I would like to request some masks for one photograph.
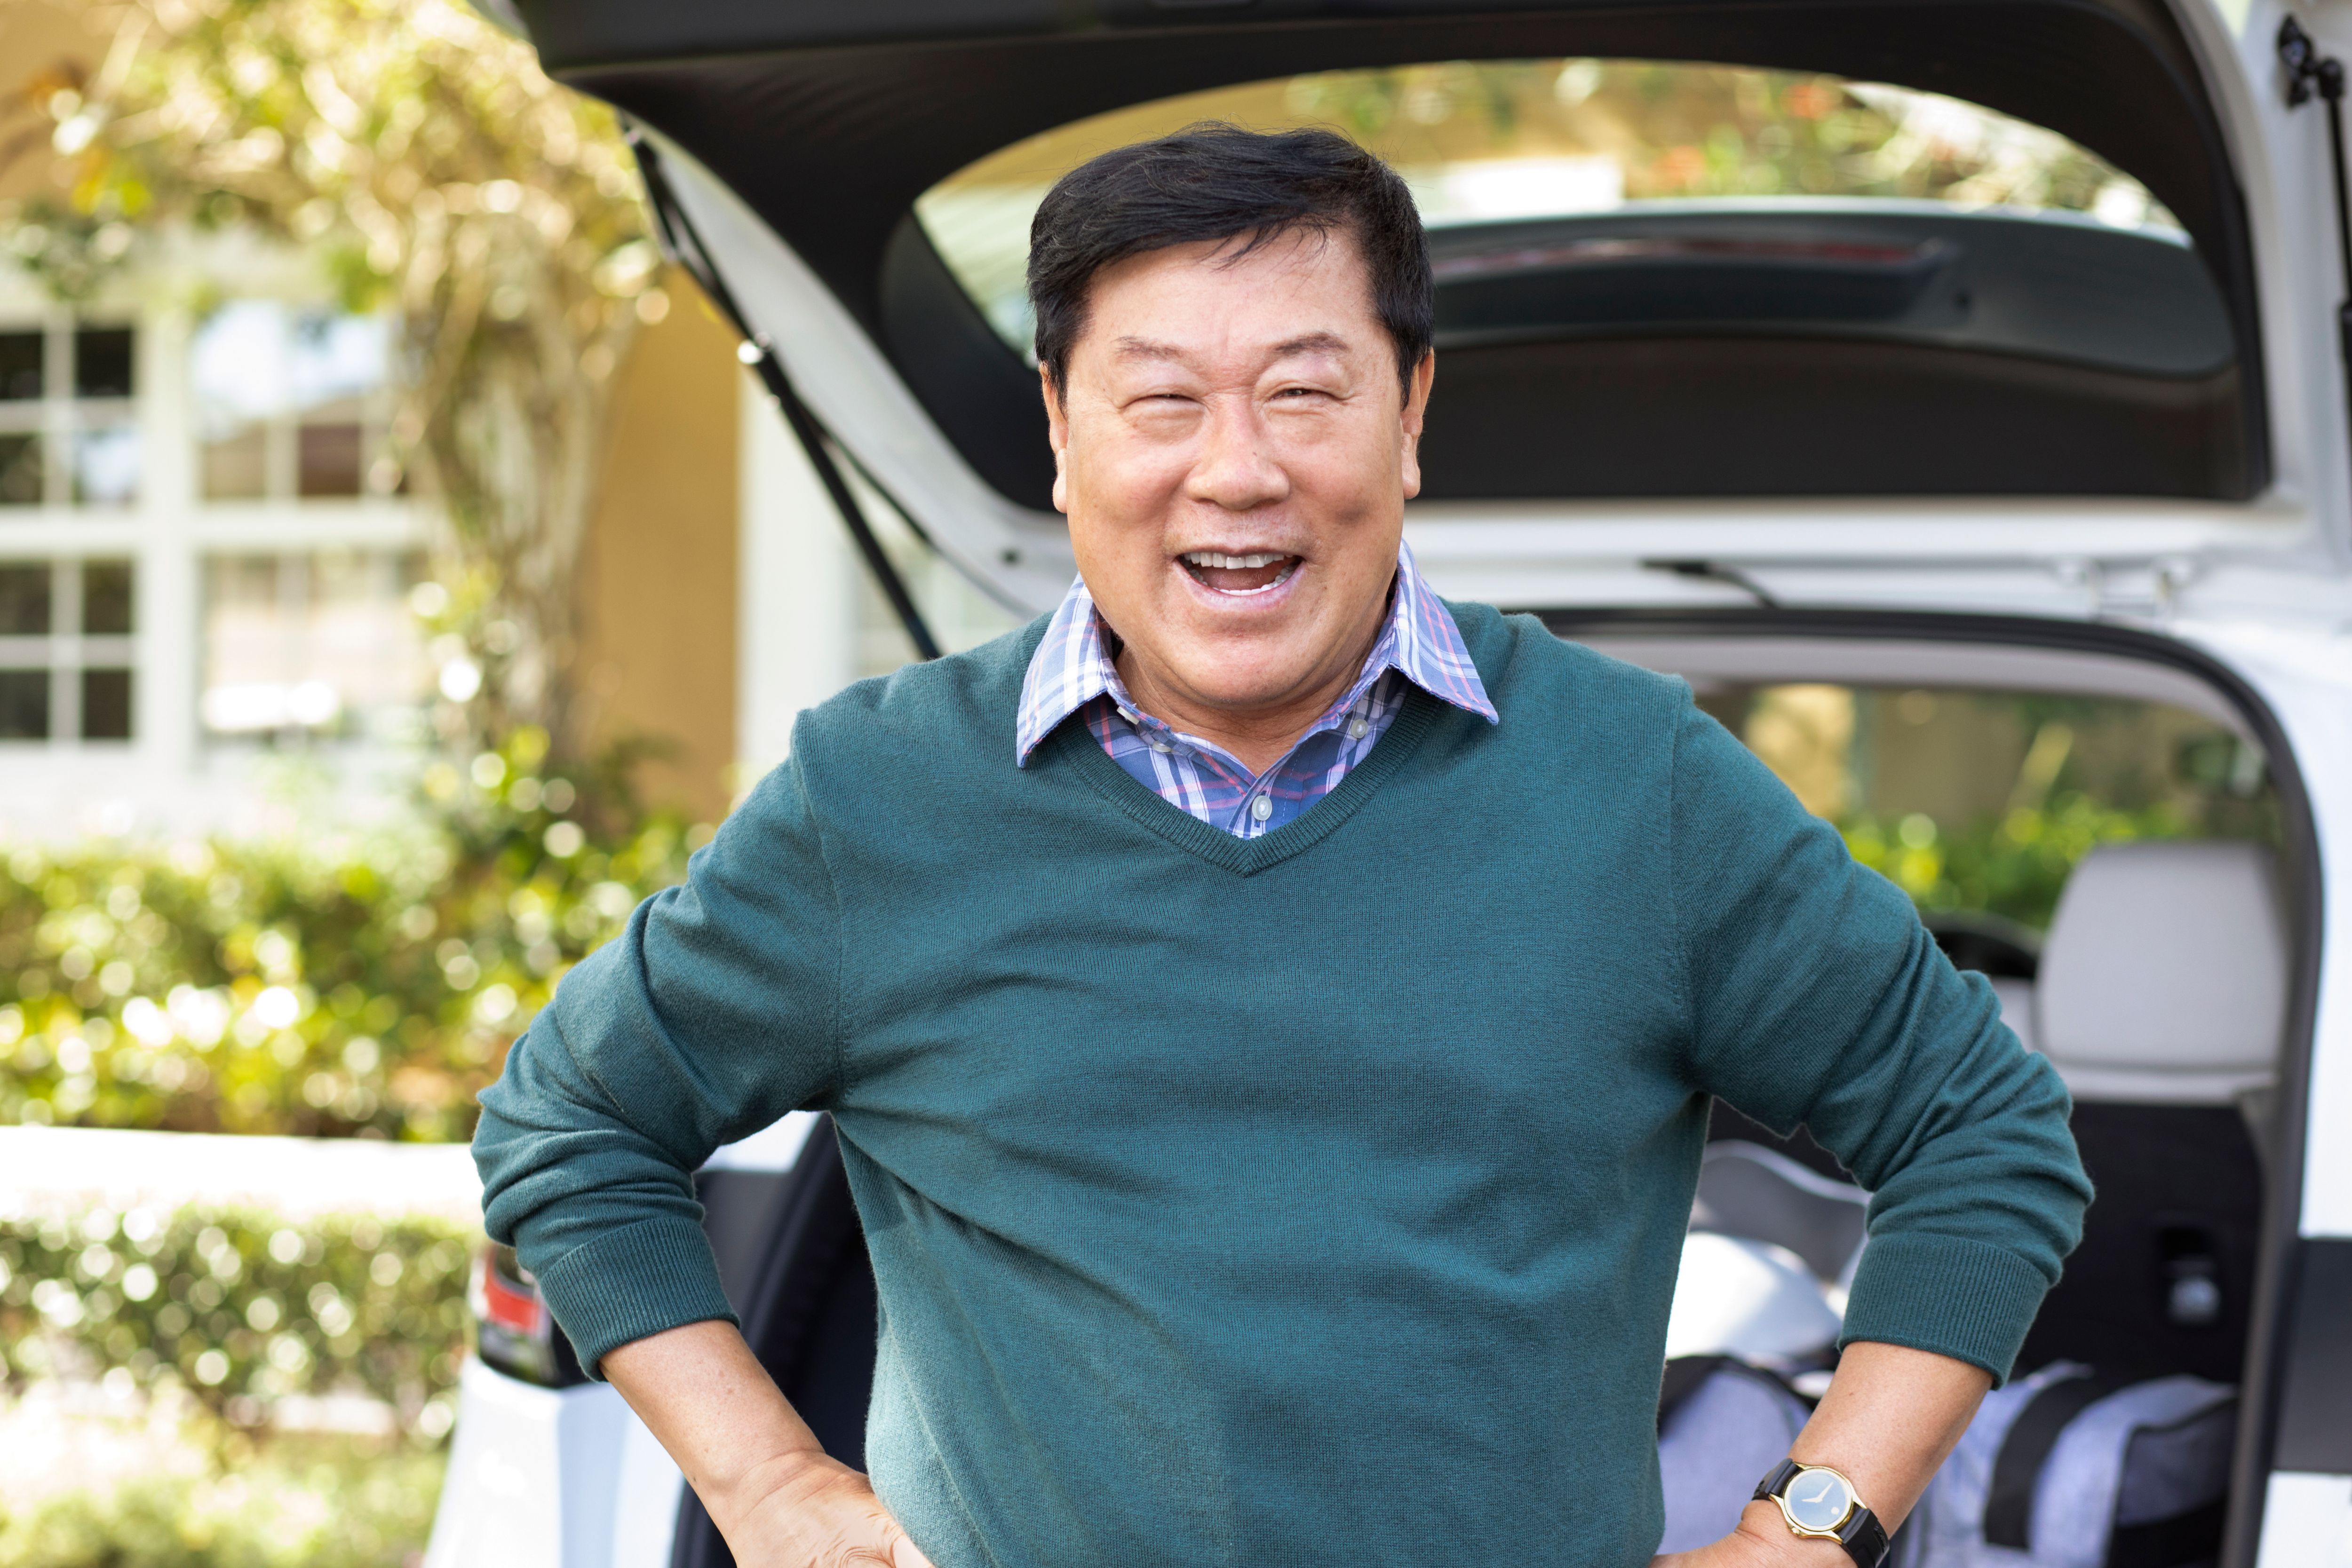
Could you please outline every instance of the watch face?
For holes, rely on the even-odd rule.
[[[1832,1531],[1842,1524],[1853,1508],[1853,1490],[1842,1476],[1827,1469],[1803,1469],[1787,1484],[1783,1496],[1789,1518],[1795,1524],[1807,1530]]]

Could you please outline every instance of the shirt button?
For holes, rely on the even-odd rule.
[[[1260,795],[1253,800],[1249,809],[1254,818],[1260,822],[1265,821],[1272,814],[1273,803],[1269,796]]]
[[[1164,741],[1154,738],[1148,741],[1150,747],[1156,752],[1165,755],[1172,752],[1173,748],[1170,744]]]
[[[1347,727],[1347,734],[1350,739],[1362,739],[1368,732],[1370,727],[1367,720],[1361,716],[1356,716],[1349,720]]]

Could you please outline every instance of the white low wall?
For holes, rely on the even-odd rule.
[[[0,1127],[0,1218],[45,1198],[87,1197],[120,1205],[251,1204],[294,1215],[355,1211],[383,1215],[429,1215],[479,1225],[479,1182],[467,1145],[408,1144],[363,1139],[316,1139],[45,1127]]]

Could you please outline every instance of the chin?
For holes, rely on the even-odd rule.
[[[1286,646],[1269,648],[1263,635],[1237,634],[1228,639],[1204,638],[1171,663],[1180,676],[1202,699],[1222,707],[1248,708],[1286,698],[1305,674],[1306,656]]]

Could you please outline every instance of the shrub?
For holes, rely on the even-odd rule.
[[[445,1460],[440,1452],[383,1452],[379,1446],[334,1437],[254,1446],[191,1430],[181,1435],[205,1447],[205,1466],[195,1475],[143,1474],[111,1488],[94,1488],[50,1497],[0,1521],[0,1568],[295,1568],[329,1563],[341,1568],[400,1568],[415,1562],[428,1535]]]
[[[546,737],[526,727],[464,768],[436,763],[423,776],[427,810],[398,826],[253,843],[214,841],[149,847],[18,848],[0,863],[0,1122],[451,1140],[470,1134],[474,1097],[571,964],[618,932],[642,896],[675,881],[709,829],[637,810],[622,784],[627,754],[580,777],[541,776]]]
[[[194,1207],[166,1212],[95,1204],[16,1213],[0,1223],[0,1367],[15,1391],[36,1379],[66,1376],[121,1390],[181,1388],[217,1416],[243,1427],[267,1427],[275,1402],[291,1395],[364,1394],[386,1404],[404,1434],[431,1442],[448,1431],[467,1326],[464,1295],[474,1237],[471,1228],[443,1220],[340,1216],[298,1221],[256,1210]]]

